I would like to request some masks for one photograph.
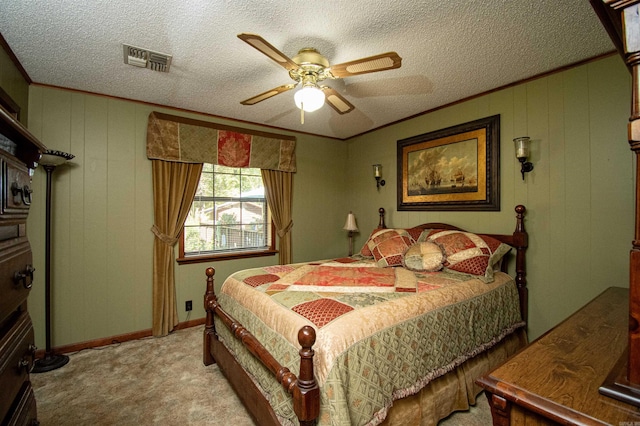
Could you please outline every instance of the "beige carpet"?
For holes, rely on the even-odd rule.
[[[164,338],[150,338],[71,354],[69,364],[51,372],[31,375],[38,407],[38,416],[42,426],[75,425],[201,425],[250,426],[254,424],[224,377],[215,365],[205,367],[202,363],[202,327],[195,327],[178,331]],[[485,397],[481,396],[476,407],[467,412],[455,414],[441,422],[440,426],[483,426],[491,424],[490,411]]]

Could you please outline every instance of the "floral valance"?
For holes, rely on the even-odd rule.
[[[190,163],[210,163],[233,167],[248,167],[292,172],[296,172],[295,145],[296,141],[295,137],[274,134],[249,130],[155,112],[149,115],[147,134],[147,155],[150,159]]]

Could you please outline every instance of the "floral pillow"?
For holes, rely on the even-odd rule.
[[[445,257],[442,248],[434,242],[425,241],[423,242],[418,242],[410,247],[404,254],[403,259],[403,264],[407,269],[418,272],[433,272],[441,270],[445,261]]]
[[[451,272],[457,272],[474,275],[483,281],[488,283],[493,281],[494,271],[494,265],[501,260],[504,255],[510,251],[511,247],[491,237],[484,235],[479,235],[467,232],[451,230],[432,230],[427,240],[437,243],[443,248],[445,256],[444,269]]]
[[[403,256],[409,247],[415,243],[413,239],[407,231],[403,229],[382,229],[372,235],[367,244],[378,266],[383,267],[398,266],[402,265]]]

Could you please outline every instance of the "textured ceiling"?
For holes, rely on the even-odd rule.
[[[383,0],[328,0],[320,2],[273,0],[109,0],[0,0],[0,31],[33,82],[154,103],[291,130],[344,139],[412,115],[614,50],[614,47],[587,0]],[[303,47],[315,47],[334,64],[395,50],[402,58],[402,68],[324,82],[338,91],[357,108],[342,116],[328,106],[307,114],[303,125],[291,90],[252,106],[242,106],[240,101],[291,81],[285,69],[236,37],[243,32],[258,34],[291,58]],[[173,55],[170,73],[160,73],[123,64],[122,42]]]

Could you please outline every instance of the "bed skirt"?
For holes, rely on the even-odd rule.
[[[450,372],[432,381],[416,394],[394,401],[381,425],[388,426],[434,426],[442,419],[448,417],[452,412],[468,410],[471,405],[475,405],[477,395],[481,392],[482,388],[475,384],[475,380],[507,359],[527,344],[527,338],[525,330],[521,328],[506,337],[498,344],[486,351],[468,360]]]

